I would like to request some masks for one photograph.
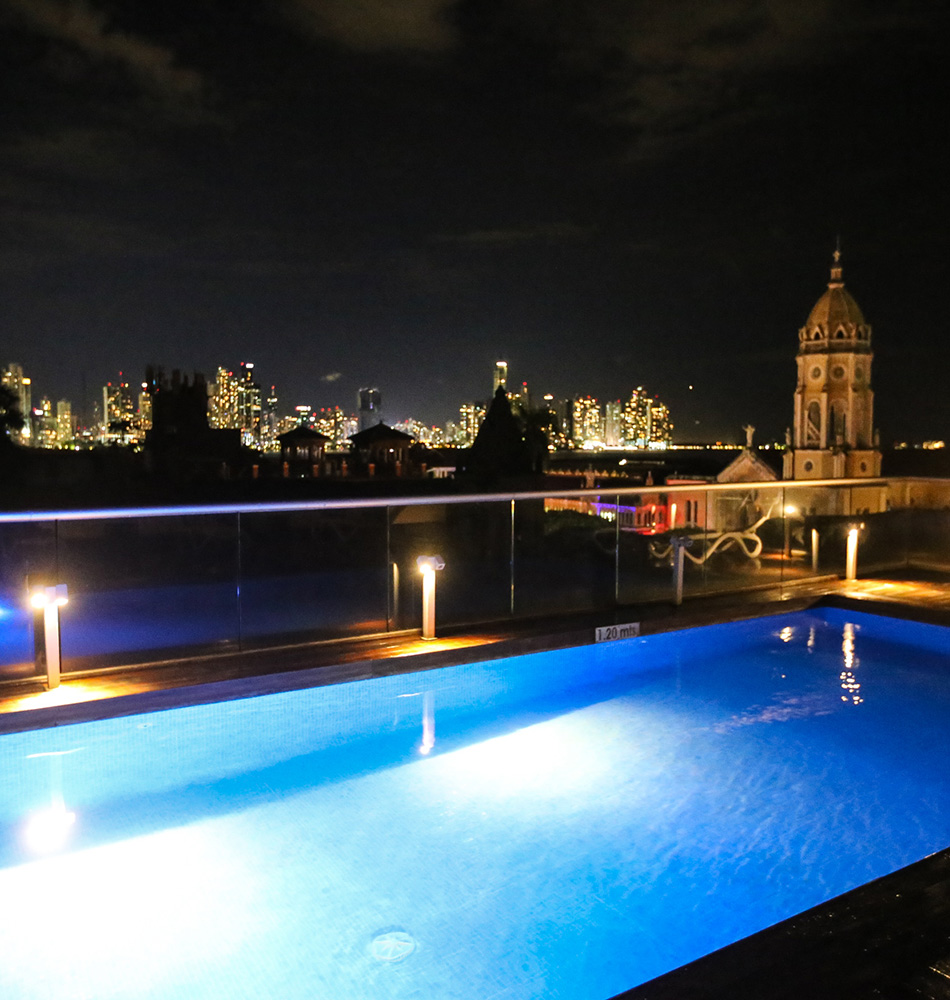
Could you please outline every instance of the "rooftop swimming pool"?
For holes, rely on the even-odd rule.
[[[559,651],[0,736],[0,996],[7,998],[279,998],[492,1000],[551,997],[602,1000],[950,844],[950,779],[944,739],[950,722],[949,629],[826,609]]]

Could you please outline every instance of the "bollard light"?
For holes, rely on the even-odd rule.
[[[47,678],[47,687],[51,690],[60,685],[60,642],[59,609],[68,603],[68,593],[66,583],[50,586],[37,586],[32,589],[30,599],[33,607],[44,611],[44,639],[46,654]]]
[[[790,518],[798,514],[798,508],[793,505],[784,505],[784,537],[783,556],[786,560],[790,558],[791,554],[791,523]]]
[[[435,639],[435,588],[436,572],[444,569],[445,561],[440,555],[430,555],[426,556],[419,556],[416,561],[423,578],[422,639]]]
[[[674,589],[674,604],[679,607],[682,603],[683,593],[684,570],[685,566],[684,559],[686,549],[692,547],[693,539],[689,536],[673,536],[671,540],[673,551]]]
[[[850,526],[847,535],[846,558],[846,571],[845,576],[846,580],[856,580],[857,568],[858,544],[860,532],[864,527],[864,524]]]

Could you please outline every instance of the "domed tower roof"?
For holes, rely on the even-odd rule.
[[[805,324],[799,332],[802,349],[811,352],[825,352],[831,350],[870,351],[871,328],[867,323],[858,304],[843,285],[840,248],[835,250],[828,287],[812,309]]]

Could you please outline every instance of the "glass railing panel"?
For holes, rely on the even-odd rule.
[[[674,555],[672,541],[674,532],[686,536],[701,534],[705,507],[704,491],[698,489],[685,495],[673,496],[664,491],[647,487],[642,492],[624,493],[617,498],[618,547],[617,600],[622,605],[671,600],[674,594],[673,577]],[[687,567],[691,583],[697,574],[693,568]]]
[[[840,521],[848,516],[851,501],[846,490],[832,487],[800,484],[784,486],[782,504],[783,521],[782,560],[784,581],[791,585],[828,574],[844,574],[843,554],[840,545]]]
[[[872,550],[863,551],[871,522],[878,522],[873,558],[881,567],[901,565],[904,558],[901,525],[886,512],[887,493],[882,487],[813,486],[797,484],[786,488],[787,531],[791,540],[791,550],[787,564],[787,573],[791,582],[801,578],[832,575],[844,578],[847,573],[848,541],[851,531],[857,532],[857,548],[859,559],[872,556]]]
[[[56,522],[9,523],[0,524],[0,679],[30,677],[34,672],[34,622],[37,617],[42,629],[42,612],[36,613],[29,603],[29,587],[33,585],[51,585],[58,582],[56,552]]]
[[[240,622],[242,646],[246,648],[294,643],[382,632],[388,628],[389,583],[386,552],[387,513],[385,507],[355,508],[277,512],[247,512],[240,514]]]
[[[61,610],[61,643],[64,671],[157,661],[237,648],[239,636],[237,597],[237,536],[235,515],[215,514],[159,517],[124,517],[102,520],[66,520],[59,522],[57,546],[59,580],[68,585],[69,603]]]
[[[423,578],[416,563],[420,556],[442,556],[444,568],[436,574],[436,625],[443,628],[461,624],[496,620],[508,617],[511,611],[511,505],[509,500],[449,504],[393,505],[390,509],[390,575],[393,582],[392,619],[396,628],[420,628]]]
[[[616,598],[616,551],[618,531],[616,494],[517,500],[515,506],[515,614],[520,617],[614,608]]]
[[[913,569],[944,574],[950,573],[950,510],[942,509],[931,509],[910,508],[893,513],[901,519],[905,529],[904,534],[908,567]]]
[[[727,489],[708,489],[702,507],[702,523],[694,529],[674,529],[673,535],[687,535],[691,543],[684,553],[684,596],[740,591],[782,583],[784,530],[781,488],[764,487],[759,484],[738,484]]]

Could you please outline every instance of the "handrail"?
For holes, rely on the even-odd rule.
[[[416,497],[394,496],[390,497],[348,498],[301,501],[281,501],[129,508],[112,508],[9,512],[0,512],[0,524],[57,521],[78,521],[257,513],[282,513],[299,511],[475,503],[493,503],[554,498],[620,496],[654,493],[677,494],[685,493],[734,491],[738,489],[781,490],[792,488],[836,487],[884,487],[894,483],[913,482],[925,479],[929,482],[950,482],[945,480],[909,476],[904,477],[861,479],[788,480],[728,483],[699,482],[668,486],[663,484],[517,492],[438,495]]]

